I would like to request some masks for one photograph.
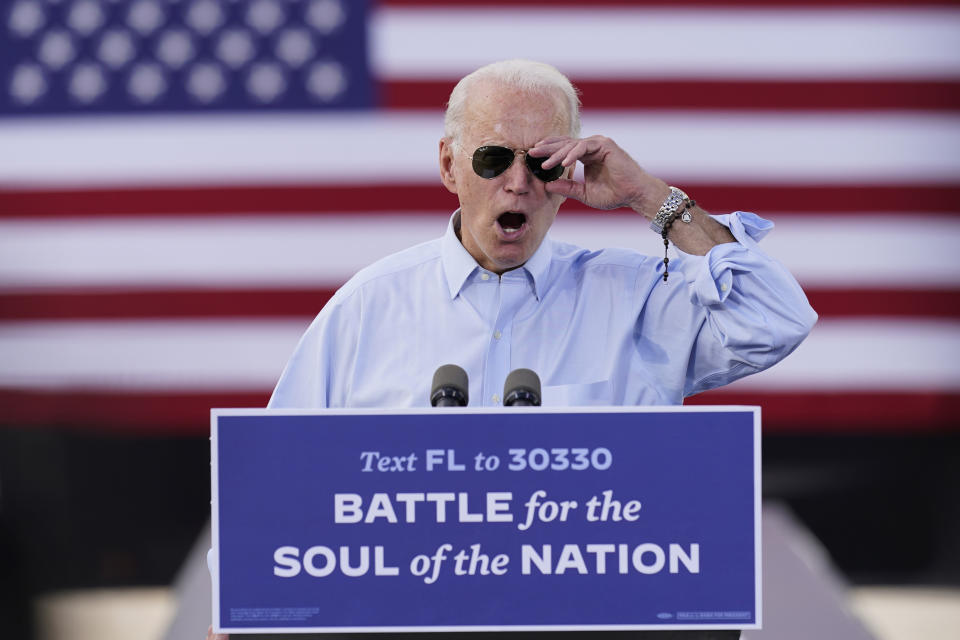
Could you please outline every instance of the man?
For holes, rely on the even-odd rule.
[[[443,237],[390,256],[359,272],[335,294],[302,338],[270,399],[270,408],[375,407],[427,406],[433,371],[444,363],[457,363],[469,373],[471,404],[497,405],[507,373],[520,366],[536,371],[544,382],[543,405],[590,405],[680,404],[684,397],[771,366],[791,352],[808,333],[817,317],[793,277],[755,245],[773,225],[751,214],[737,213],[714,219],[683,195],[649,174],[611,140],[597,136],[579,140],[579,100],[569,80],[548,64],[516,60],[487,65],[462,79],[451,94],[439,148],[441,181],[461,201]],[[624,250],[589,251],[550,240],[546,235],[567,196],[600,210],[627,206],[667,228],[667,236],[685,255],[667,265],[663,260]],[[576,162],[584,164],[584,183],[572,180]],[[208,639],[223,640],[210,629]]]
[[[303,337],[271,397],[270,408],[373,407],[427,406],[433,371],[445,362],[460,365],[469,373],[471,405],[497,406],[507,373],[522,366],[537,372],[543,381],[543,405],[606,405],[681,404],[684,397],[769,367],[790,353],[808,333],[817,318],[797,283],[784,268],[761,251],[755,244],[773,225],[751,214],[739,213],[712,218],[681,191],[648,174],[612,140],[598,136],[580,139],[579,100],[568,79],[548,64],[515,60],[488,65],[463,78],[451,94],[439,151],[441,181],[461,201],[444,237],[394,254],[359,272],[332,298]],[[588,251],[551,240],[546,234],[567,196],[600,210],[626,206],[668,230],[666,237],[684,254],[671,262],[625,250]],[[584,165],[584,182],[572,179],[577,161]]]

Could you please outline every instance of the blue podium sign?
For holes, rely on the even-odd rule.
[[[760,474],[759,407],[680,407],[672,408],[538,409],[302,412],[271,410],[213,410],[212,420],[213,621],[219,632],[278,632],[716,629],[760,627]]]

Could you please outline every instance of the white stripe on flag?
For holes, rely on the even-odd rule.
[[[306,325],[306,320],[280,320],[262,321],[139,321],[11,322],[0,325],[0,387],[45,389],[64,388],[96,389],[209,390],[270,390]],[[809,390],[960,390],[960,322],[927,320],[831,320],[821,322],[795,353],[769,371],[737,383],[738,388]]]
[[[218,320],[202,321],[133,321],[9,322],[0,324],[0,388],[33,389],[129,390],[240,391],[272,389],[308,321],[284,319],[266,321]]]
[[[363,267],[388,254],[442,235],[446,224],[446,216],[380,215],[271,216],[267,211],[261,217],[68,219],[53,221],[0,221],[0,290],[41,289],[45,287],[132,287],[145,290],[162,286],[243,288],[295,286],[336,287]],[[918,212],[901,216],[775,216],[776,227],[761,243],[761,248],[784,263],[805,287],[862,287],[947,288],[960,286],[960,218],[931,219]],[[655,256],[662,255],[662,242],[639,217],[585,213],[565,215],[561,210],[551,237],[594,249],[623,245]],[[910,220],[909,233],[904,230],[904,219]]]
[[[570,76],[600,77],[705,77],[748,78],[870,77],[887,78],[960,75],[960,11],[948,8],[836,9],[701,9],[600,8],[580,9],[449,9],[433,8],[385,8],[376,12],[371,23],[371,62],[375,73],[384,78],[457,78],[482,65],[499,59],[522,58],[548,61]]]
[[[440,111],[365,115],[189,116],[174,118],[127,117],[83,122],[58,118],[0,123],[0,186],[35,185],[200,184],[287,183],[358,183],[387,180],[438,183],[437,144],[443,132]],[[897,182],[954,183],[960,173],[960,115],[828,113],[783,115],[767,113],[676,113],[650,112],[637,115],[593,111],[584,117],[584,135],[602,134],[611,137],[654,174],[672,182],[705,180],[792,183]]]
[[[819,321],[808,338],[787,358],[770,369],[732,384],[729,388],[733,392],[748,389],[766,390],[881,391],[901,390],[934,392],[960,390],[960,320],[942,320],[827,319]]]

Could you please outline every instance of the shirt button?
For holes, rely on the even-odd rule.
[[[720,287],[721,291],[727,291],[728,287],[725,283],[720,285],[722,286]]]
[[[499,404],[500,400],[499,396],[496,394],[495,393],[492,397],[492,402],[495,404]]]
[[[498,340],[501,339],[502,335],[500,331],[498,330],[494,332],[494,338]]]
[[[487,273],[482,273],[481,278],[482,280],[486,281],[490,279],[490,275]]]

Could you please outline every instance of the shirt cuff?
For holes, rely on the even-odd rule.
[[[730,214],[716,215],[711,216],[716,221],[728,227],[735,238],[740,244],[751,249],[757,249],[757,243],[765,237],[774,227],[773,222],[760,217],[753,213],[737,211]],[[715,249],[725,245],[718,245]]]
[[[691,301],[704,306],[722,304],[733,290],[733,271],[746,272],[751,271],[752,253],[764,255],[757,243],[774,227],[774,223],[751,213],[738,211],[730,214],[710,216],[729,228],[737,242],[719,244],[710,249],[705,256],[696,256],[684,254],[686,264],[691,266],[684,271],[689,287]]]

